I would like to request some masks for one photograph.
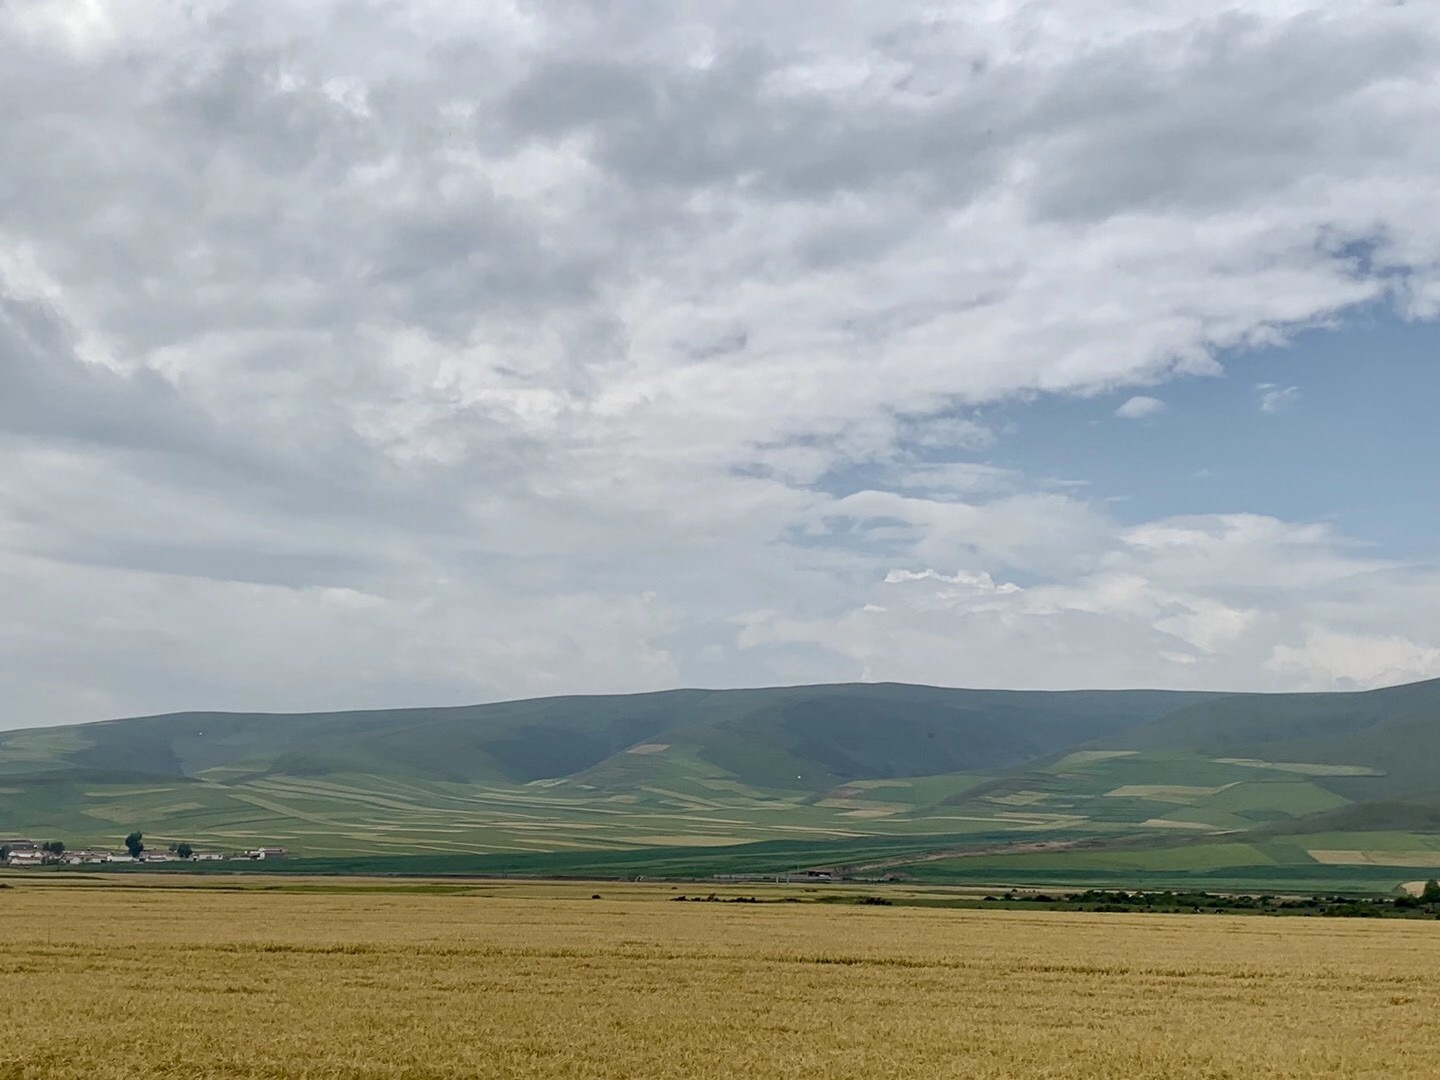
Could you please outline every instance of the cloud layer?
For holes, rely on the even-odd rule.
[[[1436,567],[1388,563],[1318,525],[1241,515],[1123,525],[1077,492],[987,466],[987,407],[1040,395],[1096,395],[1219,370],[1222,357],[1378,303],[1422,319],[1440,310],[1440,141],[1440,29],[1419,5],[1259,3],[1197,16],[1194,4],[677,4],[69,4],[0,5],[0,99],[21,104],[0,118],[0,532],[0,672],[11,689],[0,724],[47,722],[174,707],[299,707],[442,702],[554,692],[873,677],[956,684],[1330,687],[1440,674],[1440,622],[1415,610],[1440,589]],[[1119,415],[1154,416],[1159,399],[1135,392]],[[1299,391],[1270,385],[1258,407],[1278,411]]]

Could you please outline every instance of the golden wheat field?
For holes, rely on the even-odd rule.
[[[1433,993],[1440,962],[1440,924],[1396,921],[992,912],[854,905],[673,903],[670,886],[484,884],[444,894],[355,882],[216,887],[19,880],[0,892],[0,1077],[579,1077],[1086,1077],[1379,1077],[1440,1075],[1440,1013]]]

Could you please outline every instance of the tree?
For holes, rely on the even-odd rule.
[[[56,840],[52,840],[42,844],[41,848],[43,852],[57,856],[62,855],[65,850],[65,845],[62,841]]]
[[[175,846],[175,853],[182,859],[189,859],[193,853],[193,848],[186,842],[182,842]]]
[[[1427,904],[1435,904],[1440,903],[1440,882],[1435,879],[1430,879],[1426,883],[1421,894],[1421,901]]]
[[[131,856],[137,858],[145,849],[143,842],[143,834],[137,830],[127,835],[124,841],[125,845]]]
[[[12,849],[8,846],[0,846],[0,862],[8,861]]]

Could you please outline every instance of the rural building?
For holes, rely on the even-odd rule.
[[[285,858],[288,853],[286,848],[277,846],[263,846],[246,852],[243,857],[257,860]]]
[[[81,849],[79,850],[65,852],[60,861],[67,865],[80,865],[107,862],[109,852]]]

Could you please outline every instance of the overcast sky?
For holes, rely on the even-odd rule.
[[[1357,688],[1440,675],[1440,435],[1440,23],[1435,2],[1253,2],[1224,9],[1183,0],[925,2],[198,2],[0,0],[0,727],[190,708],[281,709],[447,704],[542,694],[873,679],[1024,688],[1152,686],[1271,690]]]

